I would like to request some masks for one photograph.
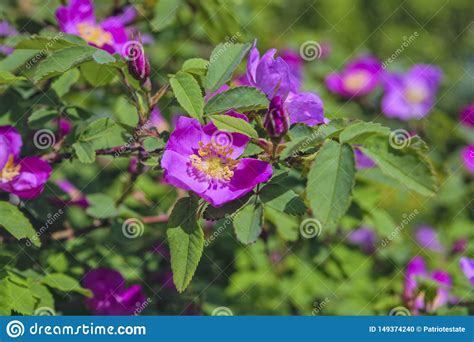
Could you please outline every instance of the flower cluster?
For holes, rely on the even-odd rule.
[[[275,57],[276,49],[271,49],[261,56],[254,42],[249,55],[245,83],[257,88],[267,95],[268,99],[279,97],[278,102],[282,101],[282,109],[288,113],[290,124],[303,123],[312,126],[325,123],[324,114],[323,103],[319,96],[313,93],[307,92],[301,92],[299,88],[301,84],[300,72],[294,71],[300,64],[295,65],[293,61],[292,70],[288,63],[281,57]],[[290,59],[294,61],[294,58]]]
[[[341,73],[333,73],[327,76],[326,81],[326,85],[329,90],[342,96],[348,98],[360,97],[368,94],[374,91],[379,85],[383,86],[384,94],[381,103],[383,113],[388,117],[397,118],[403,120],[420,119],[426,116],[431,110],[435,101],[435,97],[442,75],[441,70],[437,67],[432,65],[422,64],[412,66],[406,73],[393,73],[383,70],[381,62],[373,56],[366,56],[357,59],[349,63]]]

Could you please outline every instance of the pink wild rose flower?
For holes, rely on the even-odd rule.
[[[30,199],[38,196],[43,190],[45,184],[51,175],[52,169],[48,163],[37,157],[30,157],[20,158],[20,151],[23,143],[20,135],[14,127],[10,126],[0,126],[0,189],[26,199]]]
[[[437,66],[420,64],[413,66],[406,74],[388,74],[384,75],[384,86],[385,92],[382,101],[382,110],[385,116],[397,118],[403,120],[420,119],[426,116],[431,110],[435,102],[437,90],[442,77],[442,72]]]
[[[136,10],[132,7],[127,7],[121,15],[117,16],[112,16],[99,23],[95,20],[94,7],[92,0],[70,0],[69,6],[59,6],[56,12],[56,17],[60,27],[61,31],[70,34],[80,36],[91,45],[95,46],[112,54],[117,53],[125,56],[126,52],[122,51],[124,46],[129,40],[129,35],[125,26],[135,18],[136,14]]]
[[[348,98],[366,95],[374,90],[380,82],[380,78],[382,70],[382,65],[379,60],[371,56],[365,56],[354,60],[345,66],[342,72],[329,74],[325,80],[327,88],[332,92],[336,93],[344,97]]]
[[[198,120],[182,116],[177,119],[176,127],[169,139],[161,163],[164,170],[164,177],[165,181],[179,188],[193,191],[212,205],[218,207],[233,200],[241,197],[249,192],[258,184],[267,181],[272,176],[272,169],[270,164],[261,160],[250,158],[239,158],[249,141],[247,136],[237,133],[220,132],[213,123],[202,126]],[[247,120],[243,114],[230,111],[229,115]]]

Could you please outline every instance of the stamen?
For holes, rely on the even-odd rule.
[[[408,86],[405,91],[405,98],[406,98],[408,102],[415,104],[421,103],[422,102],[426,99],[427,95],[426,91],[423,88],[419,87]]]
[[[357,71],[346,76],[343,81],[346,88],[351,91],[357,91],[365,86],[368,82],[370,77],[368,73],[364,71]]]
[[[12,180],[17,176],[20,174],[21,166],[19,165],[14,165],[14,156],[10,155],[7,162],[4,167],[2,171],[1,169],[0,175],[0,179],[4,182],[8,182]]]
[[[197,153],[190,156],[191,163],[193,167],[210,178],[215,179],[228,181],[231,180],[234,174],[234,170],[240,162],[229,157],[233,151],[232,147],[219,145],[213,140],[209,143],[205,144],[200,141],[199,144],[199,148]]]
[[[79,31],[79,35],[83,38],[88,42],[92,43],[99,47],[101,47],[106,44],[113,44],[113,39],[112,35],[108,32],[104,31],[101,27],[88,24],[89,23],[79,23],[77,26]]]

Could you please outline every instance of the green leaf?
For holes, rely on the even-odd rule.
[[[95,87],[103,86],[108,84],[115,78],[116,74],[116,68],[108,65],[99,64],[93,61],[84,63],[80,66],[80,70],[82,75],[86,80],[89,84]]]
[[[22,76],[16,76],[10,72],[6,71],[0,71],[0,85],[8,85],[12,84],[26,80],[26,78]]]
[[[71,277],[61,273],[50,273],[43,277],[41,281],[44,284],[50,287],[58,290],[64,292],[76,292],[82,294],[86,296],[91,296],[90,290],[81,287],[78,281]]]
[[[13,53],[1,59],[0,62],[0,71],[13,71],[23,66],[37,54],[37,51],[33,50],[27,50],[17,49],[13,51]]]
[[[355,169],[354,155],[350,146],[346,144],[340,144],[329,139],[318,152],[309,172],[307,184],[307,197],[309,201],[313,212],[313,216],[319,221],[323,229],[332,230],[334,229],[350,205],[351,195],[351,191],[354,183]]]
[[[233,109],[239,112],[244,112],[269,108],[269,102],[265,94],[264,94],[255,88],[251,87],[236,87],[216,95],[210,99],[206,105],[204,110],[206,114],[223,113],[231,109]]]
[[[227,216],[232,215],[236,212],[248,202],[253,197],[254,193],[252,191],[246,195],[242,197],[227,203],[220,207],[214,207],[209,204],[203,213],[203,217],[207,220],[211,220],[213,221],[218,220]]]
[[[182,70],[182,71],[193,74],[200,75],[205,75],[207,68],[209,62],[205,59],[199,58],[192,58],[187,60],[183,63]]]
[[[139,121],[137,110],[133,104],[129,100],[129,99],[124,96],[121,96],[115,99],[114,111],[114,117],[118,122],[122,123],[131,127],[135,127],[138,125]]]
[[[432,168],[428,160],[416,149],[410,147],[406,147],[402,149],[395,149],[390,146],[388,137],[383,136],[375,136],[367,139],[361,149],[368,156],[376,162],[384,174],[395,179],[409,189],[415,191],[424,196],[431,196],[435,194],[437,187]]]
[[[96,153],[92,146],[89,142],[77,142],[72,145],[72,147],[74,150],[76,156],[81,163],[87,164],[92,163],[94,162],[96,157]]]
[[[103,64],[112,64],[117,61],[116,60],[114,56],[104,50],[100,49],[95,49],[95,50],[92,55],[92,59],[97,63],[102,65]],[[121,63],[117,64],[120,65],[120,64]]]
[[[258,134],[251,124],[242,119],[234,117],[227,115],[212,115],[210,118],[218,129],[218,130],[222,131],[233,132],[241,133],[248,136],[252,138],[258,138]]]
[[[185,72],[180,71],[170,79],[170,83],[174,93],[179,103],[186,111],[190,116],[198,119],[202,122],[202,118],[204,106],[204,99],[200,88],[198,83],[195,78],[191,75]]]
[[[125,131],[110,118],[101,118],[90,123],[81,133],[78,140],[80,142],[85,142],[90,143],[93,149],[98,149],[109,148],[117,146],[125,142],[122,135]]]
[[[167,27],[172,24],[175,19],[177,11],[182,4],[182,0],[159,0],[155,6],[154,11],[154,16],[150,23],[153,31],[161,31]]]
[[[235,214],[233,221],[234,229],[238,240],[244,244],[250,244],[255,242],[259,236],[262,230],[263,207],[259,204],[251,204],[246,206]]]
[[[99,193],[97,194],[88,195],[87,198],[89,205],[86,210],[86,213],[89,215],[99,219],[106,218],[114,217],[118,215],[118,212],[113,199],[109,196],[104,194]]]
[[[171,266],[173,274],[173,280],[178,292],[183,292],[189,284],[197,268],[198,264],[203,252],[204,244],[204,235],[201,227],[199,225],[193,232],[187,232],[181,228],[170,228],[167,230],[167,234],[169,242],[171,258]]]
[[[369,137],[375,134],[382,134],[387,135],[390,133],[390,129],[381,125],[377,123],[371,122],[358,122],[345,128],[340,134],[339,139],[341,143],[356,144],[361,144]]]
[[[37,236],[35,230],[29,221],[17,207],[7,202],[0,202],[0,226],[2,226],[12,235],[19,240],[25,238],[29,239],[31,243],[38,247],[41,246],[41,241]]]
[[[75,68],[68,71],[62,75],[56,80],[52,83],[51,88],[55,91],[59,98],[60,97],[61,97],[68,93],[70,89],[79,79],[80,75],[79,71]]]
[[[148,137],[144,139],[142,144],[143,144],[144,149],[148,152],[151,152],[161,148],[164,148],[165,146],[164,142],[160,139],[155,137]]]
[[[286,159],[290,157],[296,157],[299,153],[303,153],[310,148],[313,148],[314,146],[323,142],[325,138],[325,135],[314,130],[311,134],[306,136],[297,138],[287,143],[284,149],[280,155],[280,159]]]
[[[2,316],[6,316],[11,314],[11,295],[10,284],[7,278],[5,278],[0,280],[0,298],[3,300],[0,300],[0,315]]]
[[[58,272],[64,272],[68,270],[69,264],[67,258],[64,253],[60,252],[57,253],[49,255],[47,259],[48,265]]]
[[[270,207],[280,212],[284,212],[291,215],[303,215],[306,211],[306,207],[304,203],[300,197],[292,190],[282,185],[278,184],[268,184],[263,187],[259,193],[259,197],[266,207]]]
[[[207,91],[214,92],[221,86],[230,80],[234,71],[241,62],[243,58],[250,48],[251,44],[248,43],[244,44],[239,43],[235,44],[234,44],[228,42],[220,44],[212,51],[208,68],[208,71],[204,83]]]
[[[66,48],[73,46],[81,45],[86,46],[87,44],[84,40],[79,37],[71,35],[66,35],[62,32],[53,36],[42,36],[34,35],[21,37],[19,42],[15,44],[15,49],[20,49],[43,50],[54,51]]]
[[[92,59],[97,50],[90,46],[73,46],[54,51],[48,56],[40,62],[34,73],[33,79],[36,83],[41,80],[46,79],[65,72],[72,68]]]
[[[32,112],[32,113],[28,118],[28,122],[31,127],[34,127],[39,128],[44,127],[45,124],[55,118],[59,117],[59,114],[57,110],[53,110],[45,108],[41,108]]]
[[[169,218],[168,225],[170,228],[181,227],[185,231],[189,233],[194,231],[194,230],[198,229],[197,216],[198,202],[196,197],[186,197],[178,200],[173,209],[171,213]]]
[[[7,287],[8,285],[10,293],[9,304],[11,309],[21,314],[26,315],[32,315],[34,311],[37,300],[33,295],[33,294],[29,288],[16,284],[13,282],[9,281]]]
[[[35,306],[35,310],[34,314],[36,314],[36,310],[43,308],[43,309],[54,310],[54,298],[49,289],[45,286],[40,284],[35,280],[30,280],[29,288],[32,294],[37,300],[37,302]]]

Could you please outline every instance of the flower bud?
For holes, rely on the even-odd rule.
[[[141,82],[142,84],[146,82],[150,75],[150,65],[148,60],[141,45],[137,44],[130,47],[128,62],[128,68],[129,72],[133,77],[135,79]]]
[[[281,138],[288,131],[290,124],[289,116],[287,112],[284,108],[282,98],[279,96],[275,96],[272,100],[265,118],[264,125],[268,135],[272,138]]]

